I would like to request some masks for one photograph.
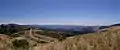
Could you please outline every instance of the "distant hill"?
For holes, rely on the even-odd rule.
[[[111,27],[114,26],[120,26],[120,22],[119,24],[115,24],[111,25]]]
[[[85,26],[71,25],[25,25],[11,24],[4,24],[0,25],[0,33],[4,33],[3,34],[5,33],[9,34],[10,33],[14,33],[24,30],[32,28],[33,29],[45,30],[52,31],[50,30],[55,31],[64,32],[64,33],[72,35],[85,34],[95,32],[102,29],[107,28],[114,26],[120,26],[120,24],[115,24],[108,26]],[[3,27],[2,28],[2,26],[3,26]]]
[[[73,34],[83,34],[95,32],[101,29],[108,28],[108,26],[82,26],[68,25],[33,25],[31,26],[35,27],[45,30],[50,30],[61,31],[68,32],[69,35],[72,31]]]
[[[1,24],[0,27],[0,33],[3,34],[7,34],[8,35],[19,32],[20,31],[26,30],[30,28],[32,28],[26,25],[22,25],[14,24]]]

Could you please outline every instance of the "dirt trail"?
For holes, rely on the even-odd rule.
[[[25,36],[31,39],[39,42],[42,41],[47,42],[51,42],[56,40],[58,39],[54,38],[42,35],[34,33],[39,30],[31,30],[33,29],[25,31]]]

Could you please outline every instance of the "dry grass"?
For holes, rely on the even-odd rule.
[[[120,50],[120,27],[110,27],[112,28],[109,28],[105,31],[101,31],[94,33],[82,35],[75,36],[73,37],[69,37],[65,40],[64,41],[54,42],[42,44],[40,43],[41,44],[37,43],[37,44],[32,46],[30,45],[29,48],[30,49],[21,49],[24,50]],[[11,47],[13,47],[12,43],[9,42],[11,41],[9,37],[5,35],[0,35],[0,50],[22,50],[18,48],[17,49],[13,48]],[[30,44],[33,43],[34,42],[28,41]],[[27,40],[29,40],[28,38]]]
[[[0,50],[12,50],[11,43],[8,41],[10,41],[10,37],[6,35],[0,34]]]
[[[56,42],[43,45],[41,45],[41,44],[34,48],[36,49],[33,50],[120,50],[120,30],[119,29],[115,29],[111,28],[107,31],[103,32],[98,32],[89,34],[76,36],[72,37],[69,38],[64,41],[60,42]]]

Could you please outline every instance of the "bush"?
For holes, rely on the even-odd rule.
[[[20,40],[17,39],[12,42],[15,49],[15,50],[22,49],[22,50],[25,49],[27,49],[25,50],[29,49],[29,42],[28,41],[24,39],[20,39]]]

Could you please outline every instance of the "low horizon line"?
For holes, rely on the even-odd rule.
[[[82,24],[46,24],[48,23],[44,24],[25,24],[21,23],[23,24],[19,23],[0,23],[0,25],[3,24],[12,24],[25,25],[65,25],[78,26],[108,26],[113,24],[106,24],[108,25],[104,24],[106,25],[102,24],[94,25],[88,24],[90,25]]]

